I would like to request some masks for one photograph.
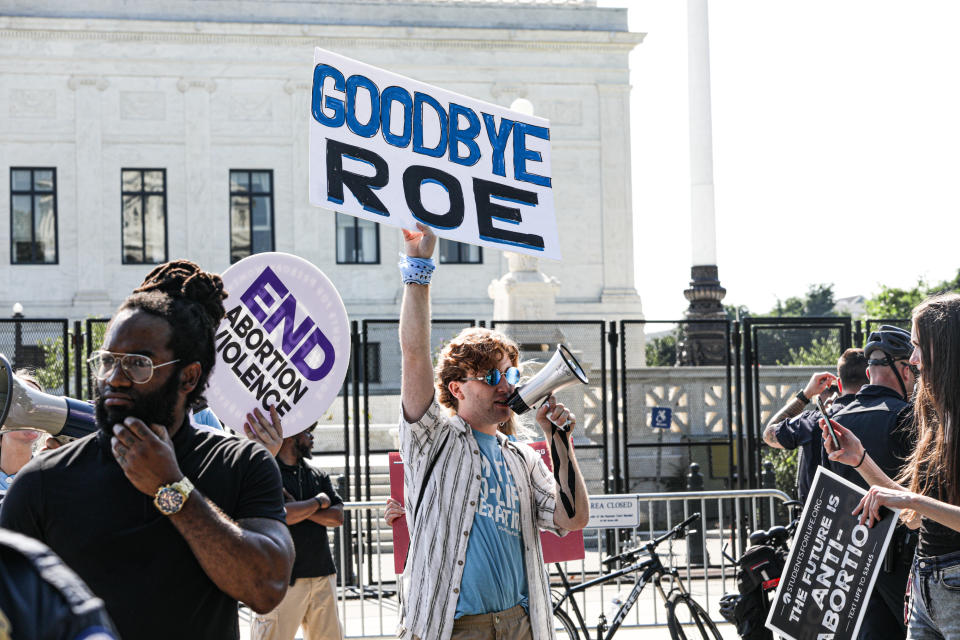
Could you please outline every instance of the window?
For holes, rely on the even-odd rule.
[[[336,213],[336,247],[338,264],[379,264],[379,225],[374,222],[339,213]]]
[[[231,213],[230,218],[231,264],[253,254],[274,251],[274,243],[272,170],[230,170],[230,191]]]
[[[122,169],[122,260],[124,264],[159,264],[167,261],[166,197],[165,169]]]
[[[457,263],[464,264],[478,264],[482,263],[482,248],[478,246],[458,242],[441,238],[439,244],[439,259],[440,263],[444,263],[453,264]]]
[[[10,178],[11,209],[11,264],[56,264],[58,260],[57,212],[56,193],[56,168],[11,168]]]

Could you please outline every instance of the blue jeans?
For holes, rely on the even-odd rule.
[[[908,640],[960,640],[960,551],[934,557],[918,557],[914,562],[912,578],[908,631]]]

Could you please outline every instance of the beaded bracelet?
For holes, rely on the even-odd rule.
[[[401,261],[398,263],[401,273],[402,280],[404,284],[411,284],[429,285],[435,266],[434,262],[432,258],[425,258],[411,257],[401,254]]]

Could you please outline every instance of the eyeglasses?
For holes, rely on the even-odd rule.
[[[155,365],[150,357],[138,354],[120,354],[101,350],[94,353],[87,361],[92,374],[99,380],[104,380],[112,376],[118,363],[124,373],[133,383],[142,384],[148,382],[152,377],[155,369],[179,362],[179,359]]]
[[[505,378],[508,384],[515,385],[519,382],[520,374],[518,367],[510,367],[503,373],[497,369],[490,369],[483,377],[472,377],[464,378],[463,381],[477,380],[486,382],[489,386],[495,386],[499,384],[502,378]]]

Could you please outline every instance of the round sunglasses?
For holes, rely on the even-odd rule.
[[[499,384],[502,378],[505,378],[509,385],[515,385],[519,382],[520,374],[518,367],[509,367],[506,371],[501,373],[498,369],[490,369],[484,376],[476,377],[467,377],[461,381],[466,381],[475,380],[482,381],[491,386],[495,386]]]

